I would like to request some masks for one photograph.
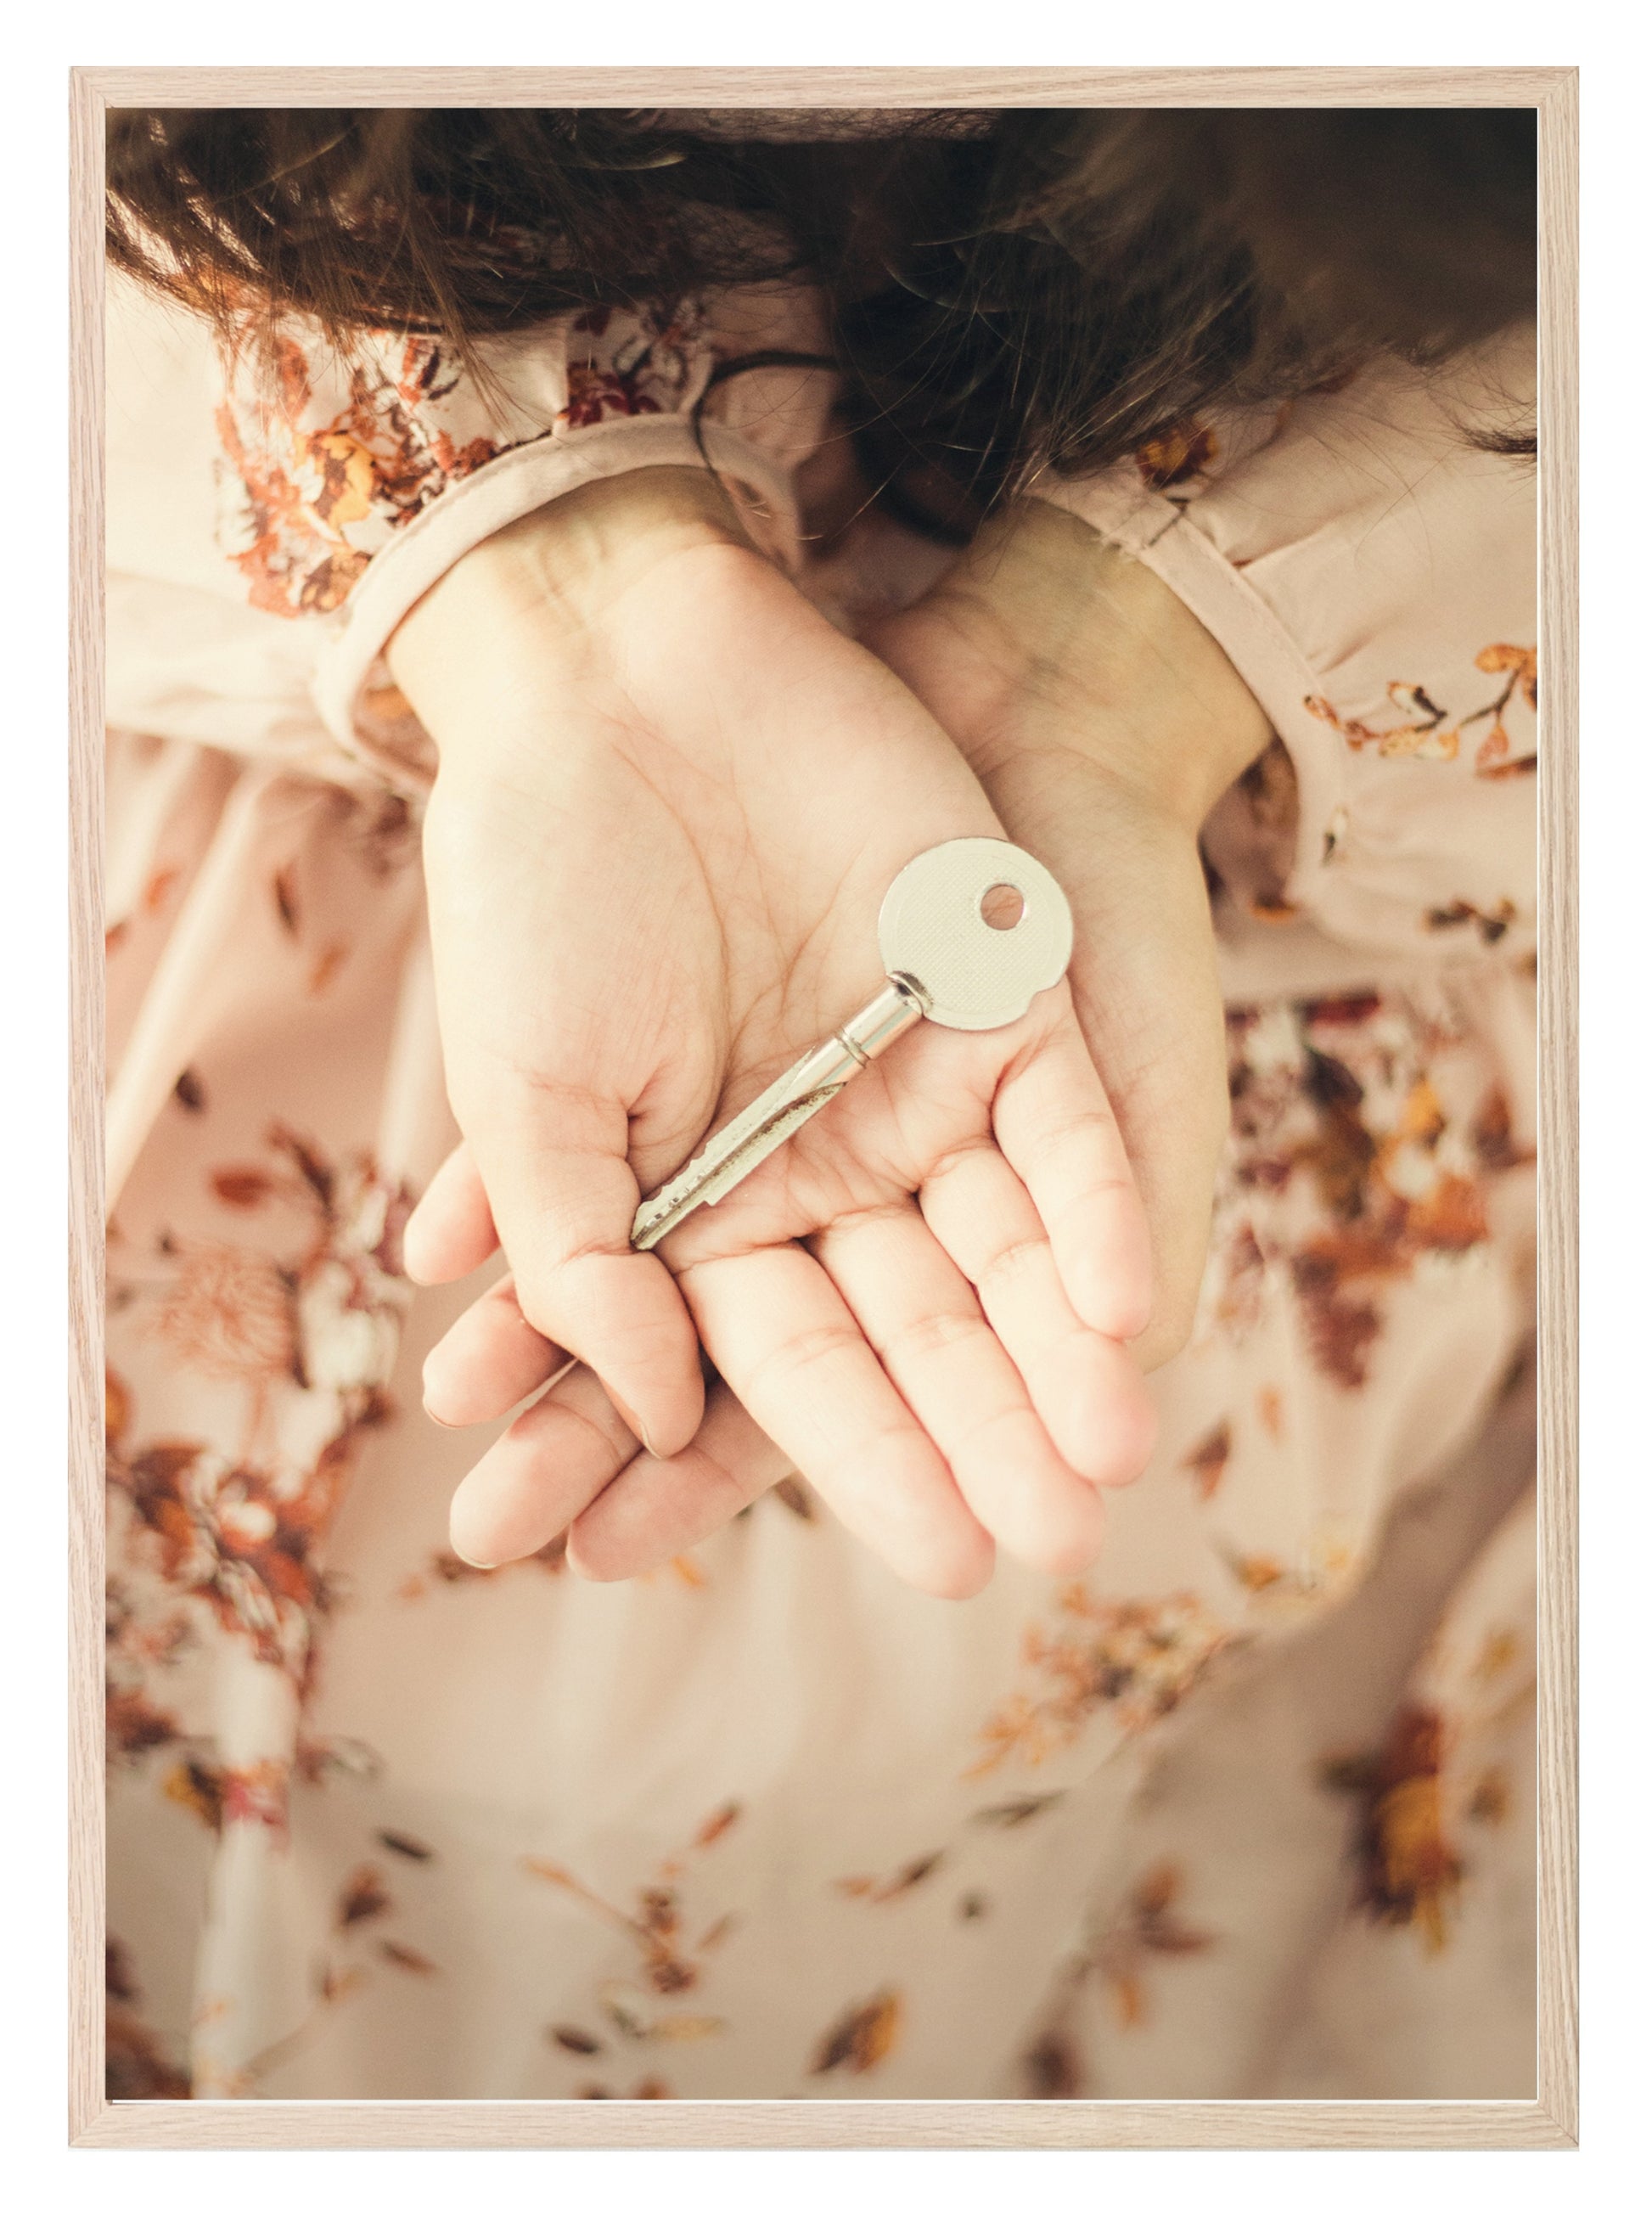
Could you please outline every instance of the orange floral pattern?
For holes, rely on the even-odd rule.
[[[811,2066],[811,2076],[821,2077],[840,2070],[859,2077],[876,2069],[894,2050],[903,2029],[904,2010],[900,1991],[887,1988],[863,2003],[851,2007],[832,2027],[820,2042]]]
[[[319,1628],[337,1602],[321,1550],[359,1441],[389,1417],[384,1387],[405,1298],[399,1235],[410,1197],[359,1154],[335,1162],[292,1130],[273,1125],[260,1158],[217,1165],[204,1179],[210,1209],[244,1236],[185,1239],[162,1229],[144,1253],[118,1252],[109,1301],[135,1355],[153,1348],[174,1370],[226,1394],[241,1412],[225,1428],[233,1445],[205,1437],[144,1436],[142,1394],[114,1369],[106,1392],[110,1566],[107,1605],[107,1751],[118,1772],[152,1774],[160,1798],[217,1836],[251,1833],[286,1850],[293,1781],[372,1775],[371,1753],[317,1743],[228,1758],[218,1739],[215,1706],[201,1690],[233,1647],[304,1704],[314,1686]],[[193,2084],[122,2001],[110,2033],[109,2086],[132,2097],[184,2097]],[[255,2090],[263,2065],[250,2060],[243,2070],[198,2070],[193,2089],[239,2097]],[[283,1437],[315,1443],[301,1457],[277,1443]]]
[[[1444,763],[1457,760],[1467,732],[1490,719],[1476,750],[1473,766],[1479,776],[1520,775],[1535,768],[1534,742],[1515,754],[1505,717],[1514,700],[1534,717],[1538,704],[1536,648],[1497,643],[1482,649],[1475,656],[1475,668],[1504,680],[1492,699],[1452,721],[1449,710],[1437,704],[1421,683],[1395,680],[1387,686],[1387,700],[1399,718],[1380,728],[1359,717],[1343,717],[1323,695],[1309,695],[1303,703],[1309,712],[1339,732],[1354,752],[1373,748],[1380,756]]]
[[[1428,1949],[1438,1952],[1446,1942],[1449,1918],[1463,1878],[1463,1862],[1445,1829],[1440,1777],[1445,1745],[1445,1720],[1434,1710],[1407,1706],[1398,1711],[1385,1744],[1373,1754],[1327,1761],[1323,1772],[1326,1786],[1356,1796],[1359,1810],[1354,1852],[1358,1874],[1357,1903],[1379,1922],[1416,1926]]]
[[[1474,1918],[1520,1920],[1530,1610],[1502,1586],[1406,1707],[1440,1720],[1438,1748],[1332,1708],[1304,1628],[1332,1615],[1453,1425],[1473,1448],[1520,1330],[1531,875],[1519,837],[1532,812],[1530,545],[1499,463],[1392,432],[1364,395],[1178,429],[1121,466],[1122,508],[1184,549],[1200,531],[1237,608],[1267,605],[1280,652],[1258,675],[1282,735],[1232,798],[1231,854],[1206,829],[1231,998],[1232,1120],[1196,1338],[1154,1382],[1164,1444],[1144,1485],[1111,1501],[1106,1555],[1066,1590],[1012,1565],[958,1610],[897,1590],[807,1489],[789,1483],[654,1582],[603,1591],[569,1573],[560,1542],[508,1571],[476,1572],[445,1546],[446,1501],[476,1449],[421,1423],[417,1362],[448,1296],[420,1296],[402,1351],[402,1171],[426,1175],[443,1145],[442,1082],[418,916],[416,803],[333,792],[337,755],[287,752],[350,598],[375,559],[511,455],[605,425],[598,451],[697,404],[720,342],[615,315],[487,342],[492,381],[470,379],[440,342],[373,333],[336,356],[297,323],[232,361],[218,434],[161,410],[186,484],[216,450],[232,590],[297,622],[279,634],[233,606],[195,643],[182,578],[211,571],[198,518],[171,514],[153,450],[111,467],[113,532],[140,585],[113,656],[111,1036],[128,1160],[110,1241],[108,1653],[111,2090],[142,2098],[1244,2097],[1270,2064],[1247,2031],[1302,1998],[1273,1933],[1348,1898],[1339,1931],[1434,1982],[1391,2021],[1415,2028],[1461,1963],[1477,1966],[1463,2052],[1477,2059],[1505,1997],[1484,1970],[1499,1948],[1427,1943]],[[781,371],[718,386],[710,412],[784,473],[804,403],[772,427]],[[1399,1682],[1420,1610],[1373,1623],[1352,1608],[1334,1629],[1353,1677]],[[379,662],[354,707],[367,754],[416,748],[412,717]],[[1323,1740],[1261,1729],[1239,1653],[1324,1720]],[[1338,1872],[1342,1809],[1317,1792],[1320,1746],[1348,1745],[1356,1885]],[[160,736],[188,691],[193,738]],[[896,544],[876,590],[908,582]],[[745,354],[763,320],[734,304]]]
[[[1058,1598],[1053,1627],[1036,1623],[1025,1634],[1022,1657],[1035,1690],[1013,1694],[995,1709],[981,1732],[984,1750],[967,1774],[981,1776],[1011,1760],[1034,1767],[1072,1745],[1093,1717],[1103,1713],[1124,1734],[1137,1734],[1171,1712],[1199,1681],[1231,1634],[1192,1593],[1176,1594],[1161,1600],[1116,1600],[1096,1597],[1082,1582],[1068,1585]]]
[[[1242,1338],[1254,1327],[1269,1273],[1282,1273],[1293,1287],[1307,1341],[1323,1373],[1350,1390],[1365,1383],[1381,1332],[1388,1291],[1424,1267],[1450,1266],[1486,1244],[1488,1181],[1511,1165],[1505,1100],[1484,1086],[1462,1036],[1444,1017],[1427,1017],[1391,996],[1370,993],[1229,1013],[1230,1085],[1233,1103],[1232,1148],[1219,1187],[1213,1269],[1206,1281],[1206,1327]],[[1200,1449],[1207,1477],[1218,1465],[1214,1438]]]
[[[448,342],[417,335],[365,331],[346,354],[328,347],[312,327],[291,323],[269,337],[250,327],[233,350],[218,425],[223,458],[219,477],[219,544],[245,579],[252,606],[283,616],[328,615],[340,609],[378,551],[452,486],[508,452],[611,419],[675,411],[685,405],[705,367],[694,353],[697,311],[686,304],[668,317],[599,310],[571,319],[561,335],[563,376],[555,389],[537,374],[527,393],[513,397],[504,366],[489,380],[467,375]]]
[[[1103,1978],[1112,1992],[1121,2025],[1127,2029],[1143,2022],[1146,2012],[1145,1973],[1155,1957],[1174,1957],[1204,1952],[1213,1943],[1213,1935],[1186,1921],[1176,1905],[1186,1887],[1186,1874],[1177,1862],[1164,1862],[1145,1873],[1093,1944],[1089,1965]]]
[[[150,1665],[201,1634],[182,1602],[205,1605],[220,1628],[248,1640],[257,1657],[303,1682],[309,1666],[313,1626],[330,1604],[318,1550],[361,1436],[386,1420],[384,1388],[406,1302],[399,1242],[411,1195],[383,1181],[365,1156],[334,1166],[297,1133],[274,1126],[262,1163],[220,1166],[207,1180],[222,1209],[237,1215],[278,1211],[299,1222],[298,1240],[279,1252],[157,1236],[151,1275],[126,1274],[111,1281],[111,1312],[136,1311],[175,1362],[206,1379],[241,1387],[245,1416],[239,1452],[188,1437],[132,1442],[133,1402],[124,1384],[111,1396],[108,1479],[118,1521],[115,1552],[136,1574],[112,1597],[112,1621],[124,1631],[111,1653],[124,1674],[113,1681],[129,1734]],[[302,1464],[266,1456],[260,1446],[276,1394],[310,1395],[330,1417],[312,1457]],[[162,1612],[144,1609],[134,1596],[150,1584]]]
[[[120,1941],[111,1937],[106,1947],[105,2061],[106,2090],[110,2100],[177,2100],[189,2097],[191,2087],[187,2071],[167,2052],[160,2035],[144,2022],[140,2011],[141,1997],[135,1983],[127,1951]]]
[[[1160,493],[1199,481],[1210,471],[1220,452],[1216,431],[1207,424],[1194,422],[1180,426],[1144,443],[1136,452],[1135,461],[1144,485]]]
[[[1218,1944],[1218,1934],[1188,1920],[1180,1905],[1188,1886],[1188,1872],[1177,1860],[1165,1858],[1145,1868],[1109,1913],[1092,1926],[1055,1981],[1047,2020],[1021,2058],[1025,2095],[1033,2099],[1062,2100],[1083,2097],[1090,2089],[1090,2071],[1083,2043],[1075,2032],[1075,2017],[1089,1987],[1096,1986],[1108,1997],[1115,2029],[1128,2036],[1149,2022],[1154,1972],[1167,1961],[1204,1954]]]
[[[730,1801],[715,1809],[700,1824],[685,1848],[665,1858],[648,1881],[636,1889],[635,1905],[629,1910],[613,1905],[563,1865],[536,1856],[522,1860],[525,1874],[564,1893],[599,1921],[623,1935],[636,1951],[642,1985],[616,1977],[603,1980],[596,1997],[598,2013],[608,2027],[605,2034],[570,2022],[547,2027],[546,2037],[556,2047],[574,2055],[595,2055],[614,2034],[629,2042],[683,2044],[715,2037],[726,2028],[721,2016],[659,2004],[675,2003],[700,1987],[737,1919],[726,1910],[691,1933],[687,1921],[686,1887],[703,1854],[723,1839],[741,1817],[740,1805]]]

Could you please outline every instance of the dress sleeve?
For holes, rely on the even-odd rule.
[[[1253,914],[1277,922],[1297,917],[1333,940],[1381,955],[1526,952],[1535,933],[1537,514],[1535,473],[1527,459],[1484,451],[1471,432],[1528,409],[1535,390],[1535,335],[1524,327],[1438,375],[1388,366],[1277,410],[1193,427],[1090,480],[1037,483],[1037,493],[1076,514],[1163,578],[1220,643],[1272,722],[1294,773],[1297,802],[1282,866],[1269,884],[1258,871],[1248,889]],[[1263,773],[1221,805],[1280,826],[1279,786]]]
[[[289,318],[272,340],[248,335],[227,354],[218,413],[218,543],[253,607],[323,627],[313,690],[321,715],[336,742],[404,791],[426,786],[434,768],[431,745],[388,675],[383,649],[404,614],[466,551],[516,520],[580,483],[643,466],[678,464],[716,470],[764,551],[789,566],[798,547],[791,471],[820,440],[831,381],[807,367],[770,366],[720,383],[718,366],[748,350],[754,329],[767,349],[808,349],[808,302],[777,291],[759,302],[684,304],[668,317],[600,311],[565,317],[479,346],[463,361],[445,340],[373,331],[336,347],[313,324]]]

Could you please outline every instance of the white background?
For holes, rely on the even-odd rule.
[[[0,2165],[12,2207],[37,2211],[766,2209],[1613,2211],[1646,2203],[1652,1735],[1652,629],[1643,519],[1652,477],[1645,63],[1628,50],[1641,10],[1388,1],[1368,11],[1282,1],[1164,7],[832,0],[818,9],[702,1],[377,7],[43,6],[21,0],[7,37],[0,699]],[[71,65],[1579,65],[1584,72],[1583,2147],[1577,2154],[154,2154],[66,2149],[64,2062],[66,73]]]

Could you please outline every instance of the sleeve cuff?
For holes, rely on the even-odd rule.
[[[1036,496],[1073,514],[1161,579],[1219,644],[1291,754],[1299,794],[1297,844],[1285,897],[1299,904],[1329,859],[1326,826],[1338,823],[1348,800],[1340,761],[1323,743],[1323,729],[1305,704],[1323,692],[1323,680],[1274,611],[1190,520],[1184,508],[1141,486],[1133,471],[1083,481],[1040,480]]]
[[[799,527],[789,474],[748,440],[715,420],[695,425],[685,416],[661,415],[614,421],[518,447],[477,470],[407,525],[376,558],[352,594],[316,674],[315,696],[322,720],[339,745],[404,794],[426,791],[435,772],[433,748],[382,668],[384,648],[406,613],[464,555],[507,526],[581,484],[648,466],[710,466],[723,481],[755,541],[772,558],[790,569],[798,558]]]

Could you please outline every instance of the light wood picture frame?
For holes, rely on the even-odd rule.
[[[1577,929],[1578,643],[1578,71],[1569,69],[79,69],[72,71],[71,1888],[70,2139],[77,2147],[1566,2148],[1577,2143]],[[1523,107],[1536,110],[1540,172],[1540,656],[1545,670],[1540,754],[1538,2096],[1531,2101],[109,2102],[103,2092],[104,1797],[101,1688],[103,1562],[102,1453],[103,157],[105,113],[112,107],[187,106]]]

